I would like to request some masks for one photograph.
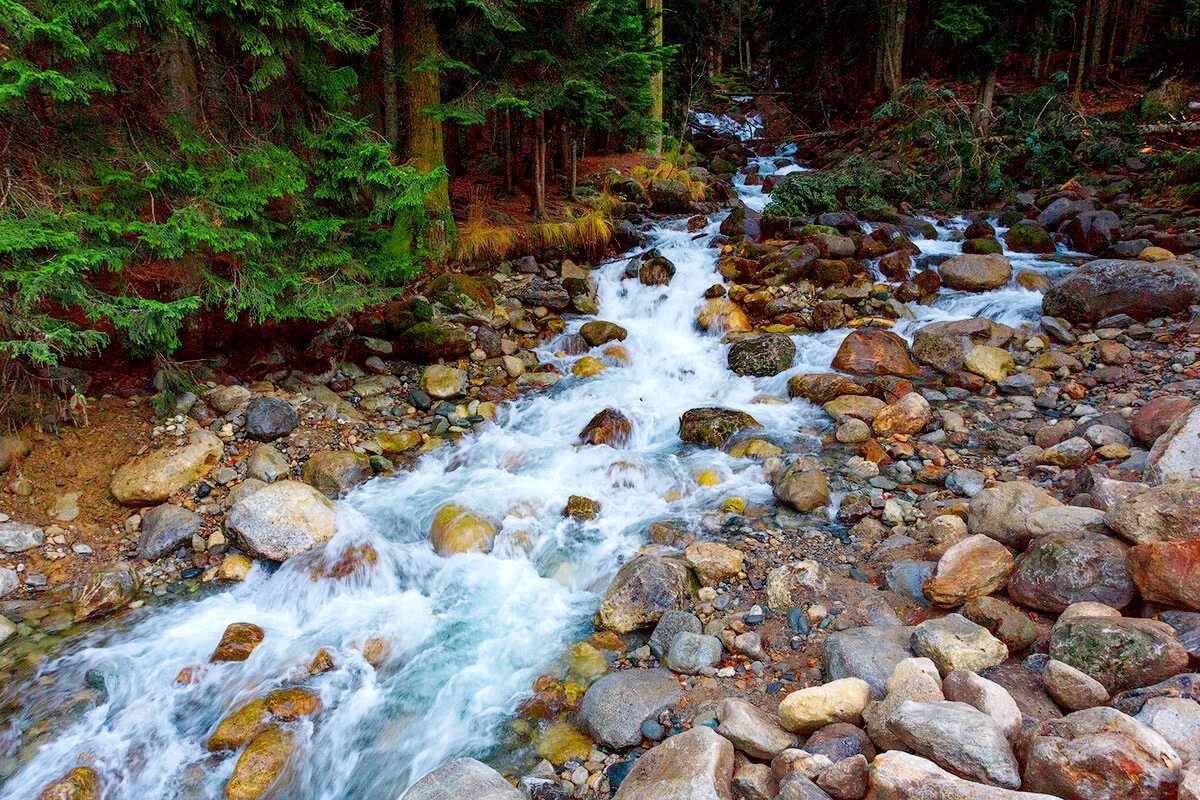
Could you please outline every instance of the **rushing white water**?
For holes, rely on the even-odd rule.
[[[771,496],[758,463],[711,450],[679,448],[678,417],[692,407],[718,405],[750,411],[765,427],[764,435],[788,444],[808,430],[828,429],[825,413],[804,402],[756,403],[761,394],[786,397],[785,379],[796,372],[826,370],[847,330],[795,337],[800,350],[793,369],[766,380],[740,377],[727,370],[721,337],[697,330],[694,312],[705,290],[719,279],[713,240],[719,216],[701,234],[689,234],[682,219],[655,225],[650,240],[678,269],[669,287],[647,287],[623,277],[626,261],[611,263],[597,271],[601,316],[627,328],[628,365],[603,355],[610,367],[596,378],[575,379],[553,342],[539,354],[568,375],[554,389],[504,406],[497,421],[453,447],[430,453],[409,473],[369,482],[341,502],[338,535],[322,552],[291,560],[273,573],[256,567],[246,582],[201,600],[168,606],[96,632],[20,688],[23,712],[7,721],[7,737],[50,715],[55,718],[39,749],[0,790],[0,799],[25,800],[78,762],[99,771],[107,800],[221,797],[236,760],[207,753],[205,743],[219,721],[244,703],[282,686],[301,684],[319,694],[326,710],[319,717],[294,723],[296,747],[281,796],[298,799],[396,798],[421,775],[455,755],[487,755],[523,696],[570,642],[587,634],[598,596],[621,562],[644,543],[648,522],[670,516],[698,525],[701,515],[733,495],[764,503]],[[439,507],[451,501],[495,520],[502,530],[493,553],[438,557],[428,543],[429,524]],[[1014,325],[1033,317],[1041,295],[1013,286],[980,295],[946,293],[932,306],[911,306],[920,323],[983,314]],[[633,421],[633,438],[623,449],[577,446],[578,433],[593,415],[608,406],[620,410]],[[206,664],[224,629],[233,622],[253,622],[266,630],[265,640],[244,663]],[[313,577],[314,567],[335,561],[347,546],[363,542],[373,545],[379,560],[346,578]],[[563,518],[561,511],[572,493],[600,501],[600,516],[586,524]],[[379,635],[391,641],[391,656],[377,671],[359,654],[363,641]],[[58,713],[99,676],[104,684],[100,699],[77,714]],[[925,254],[957,252],[952,221],[939,227],[939,239],[917,242]],[[315,677],[300,677],[320,647],[333,651],[338,669]],[[723,478],[719,486],[699,487],[694,474],[712,468]],[[175,683],[181,668],[207,665],[191,686]],[[1059,265],[1014,255],[1020,267],[1053,272]],[[904,322],[897,329],[908,336],[918,323]]]

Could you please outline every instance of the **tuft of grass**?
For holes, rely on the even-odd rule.
[[[522,226],[494,225],[482,219],[472,219],[460,228],[455,254],[458,260],[469,263],[506,260],[519,253],[528,251],[597,254],[605,248],[613,235],[613,221],[603,208],[594,208],[574,219],[558,222],[546,222]]]

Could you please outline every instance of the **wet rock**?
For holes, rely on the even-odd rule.
[[[117,469],[110,484],[110,493],[120,504],[133,506],[155,505],[164,502],[175,492],[208,473],[219,459],[224,449],[220,439],[208,430],[194,428],[189,432],[186,443],[180,447],[164,447],[133,458]]]
[[[1069,711],[1077,711],[1107,704],[1110,695],[1103,685],[1082,671],[1062,661],[1050,659],[1043,670],[1042,675],[1043,684],[1048,694],[1060,705]]]
[[[1067,800],[1159,800],[1176,795],[1181,769],[1180,757],[1161,736],[1132,718],[1110,708],[1092,708],[1073,713],[1060,719],[1044,721],[1030,733],[1024,745],[1025,788],[1050,794]]]
[[[789,731],[806,734],[835,722],[858,723],[871,697],[871,687],[865,680],[851,677],[837,680],[789,693],[779,705],[779,716],[782,727]]]
[[[692,207],[692,200],[691,191],[686,184],[678,180],[662,178],[655,178],[650,181],[647,188],[652,210],[660,213],[673,214],[679,214],[688,213]]]
[[[245,413],[245,432],[247,437],[257,441],[270,442],[287,435],[298,426],[298,414],[291,404],[281,398],[264,396],[251,399]]]
[[[787,383],[789,398],[803,398],[817,405],[823,405],[843,395],[856,395],[865,396],[869,394],[869,389],[843,376],[833,373],[811,373],[792,376]]]
[[[896,750],[878,755],[871,766],[868,796],[873,800],[917,800],[926,798],[948,800],[1060,800],[1050,795],[1018,791],[970,782],[943,769],[933,762],[912,754]]]
[[[948,322],[930,323],[919,328],[913,336],[912,353],[915,359],[944,373],[952,373],[965,368],[967,354],[978,345],[1002,349],[1013,340],[1016,332],[1008,326],[993,322],[982,316],[968,319]]]
[[[1105,524],[1125,540],[1137,544],[1184,539],[1200,538],[1200,482],[1170,482],[1162,486],[1148,488],[1131,483],[1123,495],[1104,517]]]
[[[665,612],[687,608],[694,590],[694,580],[686,564],[677,560],[646,554],[636,556],[622,567],[605,593],[596,615],[597,625],[622,634],[656,623]]]
[[[932,421],[933,413],[928,401],[917,392],[910,392],[894,403],[879,410],[872,421],[872,427],[877,436],[886,437],[897,434],[912,435],[919,433]]]
[[[272,691],[266,698],[266,707],[270,714],[278,719],[289,721],[318,714],[324,709],[321,701],[313,692],[297,687]]]
[[[953,607],[973,598],[991,594],[1004,586],[1013,570],[1014,560],[1009,550],[994,539],[980,534],[975,534],[950,547],[941,557],[933,574],[923,587],[924,594],[932,603],[945,607]]]
[[[926,657],[932,660],[944,675],[956,670],[978,672],[1001,663],[1008,655],[1007,646],[984,628],[976,624],[959,614],[951,614],[944,617],[925,621],[913,629],[911,640],[911,648],[914,655]]]
[[[753,330],[753,325],[746,313],[740,306],[727,298],[712,298],[704,300],[697,313],[697,322],[703,329],[713,332],[748,332]]]
[[[775,498],[802,512],[811,512],[828,505],[830,498],[828,481],[815,459],[802,458],[788,465],[775,476],[772,483]]]
[[[173,504],[163,504],[143,512],[138,547],[139,557],[148,560],[156,560],[191,542],[193,536],[201,531],[201,518],[193,512]]]
[[[1012,266],[1006,257],[997,254],[985,255],[960,255],[942,263],[938,268],[943,285],[949,288],[962,291],[977,292],[987,291],[999,288],[1008,283],[1012,274]]]
[[[667,739],[641,756],[618,788],[613,800],[731,800],[731,782],[734,769],[734,748],[730,742],[706,726],[699,726]]]
[[[655,718],[662,712],[680,701],[683,695],[678,680],[669,671],[662,669],[635,669],[613,672],[599,679],[588,689],[580,706],[579,716],[584,729],[599,744],[616,749],[632,747],[642,742],[642,723],[648,719]]]
[[[934,762],[959,776],[979,782],[1015,789],[1022,785],[1017,762],[1005,734],[992,718],[966,703],[945,701],[923,703],[906,701],[897,708],[892,718],[892,727],[909,750]]]
[[[1184,671],[1188,663],[1188,655],[1175,637],[1173,630],[1164,623],[1146,619],[1113,617],[1083,617],[1057,623],[1052,633],[1049,649],[1050,657],[1075,667],[1099,682],[1111,693],[1151,685]]]
[[[972,499],[969,506],[968,527],[972,534],[983,534],[1011,547],[1022,547],[1029,538],[1027,519],[1030,514],[1045,508],[1061,505],[1060,501],[1042,489],[1022,481],[1010,481],[982,491]]]
[[[225,629],[219,642],[210,659],[211,662],[244,662],[265,638],[265,633],[261,627],[252,623],[232,623]]]
[[[448,762],[422,777],[402,796],[404,800],[525,800],[525,795],[513,787],[496,771],[475,759],[459,758]]]
[[[683,414],[680,421],[679,435],[682,441],[717,448],[723,447],[734,435],[745,430],[762,428],[761,424],[747,413],[730,409],[712,407],[691,409]]]
[[[570,495],[561,515],[581,522],[592,520],[599,516],[601,509],[601,505],[598,501],[578,495]]]
[[[731,741],[737,750],[752,758],[769,761],[785,749],[796,746],[796,738],[781,727],[775,718],[746,701],[738,698],[726,698],[717,706],[718,733]]]
[[[1107,210],[1088,210],[1081,213],[1065,225],[1063,230],[1076,249],[1091,254],[1100,254],[1113,244],[1120,226],[1120,219],[1115,212]]]
[[[127,606],[136,595],[140,586],[140,578],[131,564],[122,561],[113,563],[94,573],[80,591],[75,603],[74,617],[76,621],[95,619],[111,614]]]
[[[336,506],[325,496],[309,485],[298,481],[284,480],[269,485],[241,499],[230,508],[225,519],[226,528],[240,548],[252,557],[281,561],[312,549],[328,541],[336,531]]]
[[[76,767],[68,772],[63,776],[44,787],[35,800],[100,800],[102,787],[100,779],[96,772],[88,767]]]
[[[674,672],[684,674],[695,675],[719,662],[723,651],[721,641],[717,637],[684,631],[677,634],[668,647],[666,666]]]
[[[620,447],[627,443],[632,433],[632,424],[624,414],[612,408],[606,408],[594,416],[581,431],[579,437],[580,442],[584,444],[599,445],[606,444],[612,447]]]
[[[964,369],[973,374],[978,375],[988,381],[997,382],[1007,377],[1015,368],[1014,362],[1011,355],[1005,349],[981,345],[977,345],[966,354],[964,361]]]
[[[43,545],[45,541],[45,535],[43,529],[34,525],[14,522],[1,522],[0,527],[0,550],[9,553],[20,553]]]
[[[687,546],[684,555],[685,561],[691,566],[703,585],[711,586],[736,576],[743,566],[744,556],[742,552],[717,542],[698,542]]]
[[[253,562],[248,556],[238,553],[226,555],[217,569],[217,578],[222,581],[241,581],[245,579],[253,566]]]
[[[593,320],[582,324],[579,333],[589,346],[596,347],[615,341],[624,341],[627,337],[627,331],[622,327],[614,323],[600,320]]]
[[[1134,587],[1126,567],[1127,546],[1112,537],[1082,531],[1072,534],[1051,534],[1036,539],[1019,559],[1008,585],[1008,594],[1012,600],[1024,606],[1054,613],[1060,612],[1075,602],[1094,601],[1121,609],[1132,601]]]
[[[913,656],[909,646],[913,629],[909,627],[885,627],[865,626],[828,634],[822,643],[822,663],[826,677],[832,679],[855,677],[863,679],[870,685],[873,698],[883,698],[885,683],[898,663]]]
[[[253,739],[264,727],[269,716],[265,700],[258,699],[245,704],[221,721],[207,742],[207,749],[211,752],[236,752]]]
[[[461,506],[453,504],[447,504],[438,511],[431,524],[430,535],[431,542],[437,554],[447,557],[457,554],[479,552],[483,553],[490,552],[497,532],[496,526],[489,520]]]
[[[1117,313],[1123,313],[1138,320],[1180,312],[1200,301],[1200,278],[1185,262],[1171,261],[1153,263],[1125,260],[1104,259],[1090,262],[1076,269],[1052,285],[1043,297],[1043,314],[1052,317],[1061,317],[1073,323],[1085,322],[1092,323]]]
[[[1144,600],[1171,606],[1200,611],[1200,538],[1186,541],[1162,542],[1137,545],[1128,551],[1128,571]]]
[[[997,683],[970,671],[959,670],[950,673],[943,681],[942,685],[946,700],[965,703],[988,715],[1010,741],[1015,740],[1022,730],[1022,712],[1009,692],[1004,687]]]
[[[422,372],[420,379],[420,389],[435,400],[448,400],[464,396],[467,392],[469,385],[468,377],[466,372],[457,368],[438,364],[434,364],[426,367]]]
[[[1181,396],[1165,395],[1151,399],[1136,411],[1130,422],[1130,434],[1142,444],[1151,445],[1181,416],[1190,412],[1195,405],[1194,401],[1189,398]]]
[[[287,460],[275,447],[264,443],[254,448],[247,460],[247,477],[263,481],[265,483],[272,483],[287,476],[291,470]]]
[[[371,477],[372,471],[369,458],[363,454],[345,450],[326,450],[313,453],[303,467],[302,476],[304,482],[312,486],[329,498],[335,499]]]
[[[1030,646],[1038,636],[1037,626],[1023,613],[1008,603],[993,597],[979,597],[966,602],[959,611],[973,622],[986,628],[995,636],[1005,643],[1011,652],[1019,652]]]
[[[796,347],[791,337],[778,333],[765,333],[738,340],[730,347],[727,358],[729,369],[740,375],[761,377],[775,375],[790,368],[795,357]]]
[[[225,791],[226,800],[256,800],[271,791],[284,771],[293,749],[293,734],[275,725],[268,725],[249,743],[238,759]]]
[[[1003,234],[1006,247],[1011,251],[1018,253],[1051,254],[1055,252],[1056,248],[1052,238],[1045,228],[1036,221],[1025,219],[1015,223]]]
[[[837,370],[860,375],[883,375],[916,376],[921,374],[920,368],[911,360],[905,340],[890,331],[868,328],[853,330],[841,344],[832,362],[832,367]]]
[[[638,276],[639,282],[646,286],[667,286],[676,273],[676,266],[656,249],[648,252],[638,268]]]
[[[873,422],[876,415],[886,407],[885,402],[875,397],[855,395],[843,395],[824,404],[823,408],[839,426],[853,420],[858,420],[869,424]]]

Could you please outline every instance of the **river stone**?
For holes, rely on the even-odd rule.
[[[225,518],[225,526],[241,550],[254,557],[275,561],[281,561],[312,549],[328,541],[336,531],[336,505],[310,485],[298,481],[284,480],[269,485],[242,498],[230,508]]]
[[[263,481],[265,483],[272,483],[287,476],[291,470],[287,460],[274,446],[264,443],[254,448],[247,460],[247,477]]]
[[[606,591],[596,614],[596,625],[622,634],[656,623],[666,611],[686,609],[690,604],[694,588],[694,580],[686,564],[678,560],[649,554],[637,555],[622,567]]]
[[[1042,681],[1047,692],[1059,705],[1071,712],[1108,704],[1109,694],[1103,685],[1090,676],[1067,663],[1050,658],[1042,672]]]
[[[711,332],[748,332],[753,330],[753,325],[746,313],[739,305],[727,298],[719,297],[704,300],[697,313],[697,322],[703,328]]]
[[[851,677],[834,680],[824,684],[792,692],[785,697],[779,706],[780,724],[788,731],[807,734],[835,722],[858,723],[871,697],[871,687],[865,680]]]
[[[883,698],[885,683],[898,663],[913,656],[909,646],[913,628],[904,626],[888,627],[867,626],[829,633],[822,643],[822,663],[825,676],[830,680],[856,676],[870,684],[872,696],[876,699]]]
[[[969,372],[993,382],[1001,381],[1013,372],[1015,365],[1012,357],[1006,349],[981,345],[973,348],[965,355],[964,368]]]
[[[1185,766],[1193,766],[1200,765],[1200,704],[1189,698],[1156,697],[1148,700],[1135,718],[1140,722],[1158,733],[1174,748]]]
[[[785,749],[797,746],[796,738],[781,727],[775,718],[743,699],[730,697],[721,701],[717,707],[718,733],[731,741],[736,749],[751,758],[769,761]]]
[[[588,688],[579,709],[579,717],[584,730],[599,744],[618,750],[635,746],[643,740],[642,724],[645,720],[653,718],[680,701],[683,696],[678,679],[668,670],[635,668],[612,673],[601,678]]]
[[[869,395],[869,390],[857,382],[836,373],[806,373],[792,376],[787,383],[789,397],[806,399],[815,404],[822,405],[844,395]]]
[[[744,562],[744,554],[740,551],[718,542],[695,542],[686,548],[684,554],[685,561],[690,565],[703,585],[712,586],[736,576],[742,570]]]
[[[1151,543],[1138,545],[1128,550],[1128,570],[1139,592],[1145,600],[1170,606],[1200,611],[1200,539],[1184,541]]]
[[[1105,513],[1098,509],[1079,506],[1051,506],[1027,515],[1027,528],[1030,535],[1034,540],[1049,535],[1068,535],[1081,532],[1103,535],[1109,531],[1105,521]]]
[[[1162,736],[1136,720],[1112,708],[1098,707],[1075,712],[1060,719],[1044,721],[1029,733],[1023,745],[1026,788],[1045,792],[1067,800],[1162,800],[1175,796],[1181,772],[1180,757]]]
[[[1051,795],[1020,791],[975,783],[956,776],[925,758],[897,750],[879,754],[871,765],[868,797],[872,800],[1062,800]]]
[[[190,510],[171,504],[163,504],[143,512],[137,552],[141,558],[152,561],[163,557],[179,547],[190,543],[194,535],[201,531],[201,517]]]
[[[1008,259],[998,254],[976,255],[965,254],[949,259],[938,266],[938,272],[945,287],[962,291],[979,292],[997,289],[1008,283],[1012,274],[1012,266]]]
[[[697,726],[683,733],[670,737],[641,756],[620,785],[612,800],[732,800],[731,783],[734,767],[734,746],[707,726]]]
[[[832,368],[853,374],[875,376],[892,375],[910,377],[920,376],[921,370],[910,357],[907,344],[903,338],[893,332],[874,328],[863,328],[852,331],[841,344],[832,362]]]
[[[579,440],[582,444],[599,445],[606,444],[615,448],[621,447],[627,443],[632,433],[632,424],[626,416],[616,409],[606,408],[595,415],[580,432]]]
[[[964,370],[967,354],[979,345],[1002,348],[1012,341],[1016,333],[1014,329],[981,317],[974,317],[963,320],[930,323],[918,329],[913,335],[912,354],[916,360],[946,374]]]
[[[1052,317],[1061,317],[1073,323],[1085,322],[1092,323],[1120,312],[1138,320],[1169,315],[1184,310],[1200,301],[1200,279],[1189,264],[1179,261],[1166,261],[1153,264],[1134,260],[1102,259],[1085,264],[1054,283],[1043,297],[1043,314]]]
[[[34,525],[14,522],[0,522],[0,550],[9,553],[19,553],[44,545],[45,535],[43,529]]]
[[[1200,481],[1187,481],[1146,488],[1137,485],[1107,513],[1104,520],[1107,526],[1124,539],[1135,544],[1200,538]]]
[[[1194,409],[1175,420],[1167,431],[1156,440],[1147,459],[1144,472],[1149,482],[1160,484],[1176,481],[1200,481],[1200,449],[1197,445],[1200,440],[1200,409]]]
[[[590,346],[595,347],[614,341],[622,341],[626,339],[628,334],[624,328],[614,323],[600,320],[593,320],[583,324],[579,331],[580,335]]]
[[[950,547],[941,557],[933,574],[923,585],[924,595],[934,604],[944,607],[953,607],[973,598],[991,594],[1004,586],[1013,570],[1014,560],[1009,550],[997,541],[980,533],[966,538]]]
[[[131,564],[122,560],[105,566],[93,574],[80,591],[75,603],[74,617],[77,622],[106,616],[124,608],[133,600],[139,590],[141,581],[140,577]]]
[[[827,596],[829,584],[829,571],[821,564],[812,560],[800,560],[774,567],[768,574],[766,584],[767,598],[769,607],[780,611],[794,607],[815,604],[823,601]]]
[[[194,427],[189,433],[185,444],[179,447],[163,447],[133,458],[117,469],[110,484],[110,493],[120,504],[132,506],[158,505],[168,499],[170,495],[207,474],[223,454],[224,447],[220,439],[209,431]]]
[[[1036,463],[1064,468],[1076,468],[1087,464],[1093,454],[1093,448],[1083,437],[1071,437],[1044,450],[1036,459]]]
[[[506,781],[498,772],[477,760],[469,758],[462,758],[449,761],[421,778],[403,796],[403,800],[525,800],[525,796]]]
[[[1051,254],[1055,252],[1056,248],[1053,239],[1043,226],[1035,220],[1029,219],[1022,219],[1013,224],[1004,234],[1005,245],[1010,251],[1018,253]]]
[[[875,757],[876,750],[868,735],[860,728],[852,724],[836,722],[822,727],[812,734],[803,744],[803,750],[814,755],[823,755],[835,763],[857,755],[863,755],[868,762]]]
[[[1022,547],[1030,536],[1027,521],[1029,515],[1041,509],[1061,505],[1060,501],[1045,491],[1029,483],[1021,481],[1009,481],[984,490],[970,500],[967,526],[972,534],[983,534],[1011,547]]]
[[[265,725],[269,716],[265,699],[256,699],[242,706],[222,720],[208,740],[207,749],[211,752],[235,752],[239,750],[257,735]]]
[[[205,395],[205,399],[218,413],[223,415],[228,414],[249,401],[252,395],[251,391],[246,387],[236,384],[216,386]]]
[[[666,611],[658,621],[648,641],[648,645],[653,655],[661,661],[665,659],[666,652],[678,634],[685,631],[700,634],[704,627],[697,616],[689,611]]]
[[[1013,789],[1020,788],[1021,782],[1018,765],[1005,733],[991,717],[967,703],[947,701],[924,702],[904,701],[892,716],[892,727],[908,749],[967,779]]]
[[[1075,667],[1101,683],[1109,693],[1151,685],[1184,671],[1188,664],[1188,654],[1177,640],[1171,627],[1159,621],[1135,618],[1084,617],[1058,623],[1053,630],[1049,647],[1050,657]]]
[[[882,437],[888,437],[896,434],[913,435],[920,433],[932,420],[933,414],[930,405],[926,399],[917,392],[910,392],[894,403],[886,406],[876,413],[872,422],[874,433]]]
[[[438,364],[428,366],[422,371],[419,382],[421,390],[436,400],[447,400],[461,397],[465,395],[469,387],[468,377],[466,372],[457,368]]]
[[[688,631],[680,631],[668,646],[666,666],[674,672],[683,674],[694,675],[713,666],[721,660],[723,648],[720,640],[716,637]]]
[[[763,377],[776,375],[790,368],[795,356],[797,346],[789,336],[779,333],[766,333],[746,337],[735,341],[730,347],[727,357],[729,369],[739,375]]]
[[[479,552],[486,553],[491,551],[497,531],[496,525],[489,520],[461,506],[454,504],[448,504],[439,509],[431,523],[430,534],[431,543],[435,551],[444,557],[465,553]]]
[[[828,481],[815,459],[801,458],[786,466],[772,481],[774,497],[778,500],[801,512],[810,512],[827,506],[830,500],[830,490]]]
[[[1126,714],[1136,715],[1148,700],[1155,697],[1180,697],[1200,703],[1200,673],[1193,673],[1180,674],[1159,683],[1144,687],[1127,690],[1113,698],[1111,705]]]
[[[961,607],[960,612],[971,621],[984,627],[1006,644],[1010,652],[1014,653],[1027,649],[1038,637],[1038,628],[1029,617],[1010,604],[993,596],[975,598],[968,601]]]
[[[364,454],[346,450],[323,450],[312,454],[305,463],[302,472],[303,480],[331,499],[335,499],[371,477],[372,471],[369,458]]]
[[[298,426],[298,415],[294,407],[287,401],[277,397],[259,396],[250,401],[245,411],[245,433],[248,438],[263,442],[270,442],[287,435]]]
[[[970,671],[958,670],[947,675],[942,684],[946,700],[965,703],[988,715],[1010,741],[1015,741],[1022,729],[1022,712],[1014,699],[1007,689],[995,682]]]
[[[1126,566],[1126,545],[1111,537],[1081,531],[1073,534],[1053,534],[1037,538],[1018,559],[1008,586],[1009,597],[1020,605],[1054,613],[1061,612],[1073,603],[1088,601],[1099,602],[1114,608],[1123,608],[1132,601],[1134,587]]]
[[[13,569],[5,568],[0,568],[0,600],[19,588],[21,584],[20,574]],[[12,630],[8,629],[11,624],[4,617],[0,616],[0,644],[10,634],[15,630],[15,626]]]
[[[487,287],[478,279],[459,273],[448,273],[435,278],[426,289],[426,295],[431,303],[452,315],[457,314],[464,315],[480,322],[487,323],[492,320],[495,301]]]
[[[293,733],[272,724],[263,728],[247,746],[238,759],[225,790],[225,800],[256,800],[269,792],[281,776],[293,749]]]
[[[914,628],[911,637],[911,650],[916,655],[930,658],[944,675],[959,669],[978,672],[1003,662],[1008,655],[1007,646],[983,627],[972,622],[960,614],[954,613],[944,617],[927,620]]]
[[[1135,412],[1130,421],[1130,434],[1142,444],[1151,445],[1181,416],[1191,411],[1195,406],[1195,402],[1190,398],[1174,395],[1164,395],[1149,400]]]
[[[245,661],[265,638],[265,633],[261,627],[252,623],[232,623],[226,627],[210,659],[211,662],[238,662]]]
[[[441,359],[452,360],[468,355],[472,348],[472,343],[468,331],[464,326],[444,321],[419,321],[396,334],[396,355],[416,363],[429,364]]]
[[[885,408],[887,404],[883,401],[874,397],[848,394],[836,398],[824,404],[823,408],[830,416],[836,424],[841,425],[853,420],[859,420],[868,424],[872,423],[877,414]]]
[[[761,429],[762,425],[747,413],[725,408],[708,407],[688,410],[680,418],[679,435],[682,441],[720,449],[737,433],[750,429]]]
[[[99,777],[95,771],[88,767],[75,767],[60,778],[45,786],[35,800],[100,800],[101,796],[102,785]]]
[[[906,701],[928,702],[945,700],[941,679],[936,666],[930,659],[909,657],[896,664],[885,684],[883,698],[870,703],[864,711],[863,716],[867,733],[880,751],[905,747],[898,733],[892,726],[892,719],[898,707]]]

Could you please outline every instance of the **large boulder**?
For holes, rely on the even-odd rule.
[[[182,447],[167,446],[135,457],[118,468],[110,482],[110,493],[120,504],[133,506],[156,505],[165,501],[175,492],[207,474],[223,454],[224,447],[220,439],[209,431],[193,427]]]
[[[957,606],[973,598],[984,596],[1003,588],[1013,570],[1014,560],[1010,550],[992,538],[976,533],[951,546],[939,560],[933,574],[923,585],[923,593],[934,604],[948,608]]]
[[[422,777],[403,796],[403,800],[525,800],[525,795],[510,784],[495,770],[474,759],[460,758],[448,762]]]
[[[418,363],[428,364],[443,360],[453,360],[466,355],[471,351],[473,345],[467,329],[463,326],[445,321],[420,321],[408,327],[396,336],[396,353],[403,358]]]
[[[817,405],[823,405],[845,395],[865,396],[869,395],[869,389],[846,377],[835,373],[807,373],[792,376],[787,383],[789,397],[805,399]]]
[[[1008,259],[998,253],[985,255],[960,255],[942,263],[938,268],[943,285],[949,288],[963,291],[976,292],[988,291],[999,288],[1007,284],[1012,274],[1012,266]]]
[[[1080,670],[1101,683],[1110,694],[1129,689],[1149,686],[1184,671],[1188,664],[1188,653],[1178,641],[1172,628],[1163,622],[1138,618],[1098,616],[1094,617],[1079,617],[1060,622],[1054,627],[1049,646],[1050,656]]]
[[[280,781],[294,748],[294,733],[273,724],[265,727],[251,740],[239,757],[225,790],[225,800],[256,800],[267,795],[274,789]]]
[[[1191,305],[1200,302],[1200,278],[1187,262],[1177,261],[1149,262],[1112,259],[1101,259],[1084,264],[1053,284],[1043,297],[1043,314],[1052,317],[1062,317],[1073,323],[1093,323],[1107,316],[1122,313],[1136,319],[1162,316],[1185,310]]]
[[[1104,516],[1104,523],[1120,537],[1135,544],[1200,538],[1200,481],[1170,483],[1148,488],[1139,484],[1126,484],[1129,490]]]
[[[426,291],[429,301],[435,306],[452,315],[463,315],[479,322],[487,323],[492,320],[495,301],[492,294],[482,281],[473,277],[458,273],[448,273],[440,276],[432,281]]]
[[[763,377],[775,375],[791,367],[796,351],[796,345],[789,336],[779,333],[764,333],[740,339],[731,346],[727,358],[729,368],[738,375]]]
[[[774,478],[772,482],[774,495],[776,499],[802,512],[811,512],[826,506],[830,500],[830,490],[828,482],[817,461],[811,458],[801,458],[783,468]]]
[[[1017,559],[1016,567],[1008,584],[1008,594],[1012,600],[1024,606],[1059,614],[1073,603],[1089,601],[1099,602],[1114,608],[1124,608],[1133,599],[1133,585],[1126,567],[1127,545],[1106,535],[1081,530],[1073,533],[1054,533],[1034,540],[1027,551]]]
[[[1021,481],[1009,481],[979,492],[969,503],[968,527],[971,533],[986,535],[1010,547],[1021,547],[1029,540],[1028,516],[1041,509],[1062,505],[1059,501],[1047,492],[1029,483]]]
[[[313,453],[302,469],[303,480],[333,500],[371,477],[372,471],[369,458],[363,454],[345,450],[326,450]]]
[[[683,695],[678,679],[669,671],[662,669],[642,669],[636,668],[612,673],[601,678],[589,687],[580,706],[579,715],[583,728],[596,742],[614,749],[633,747],[642,741],[642,723],[657,716],[680,701]]]
[[[647,188],[652,210],[659,213],[676,214],[688,213],[692,208],[692,195],[688,185],[679,180],[656,178],[651,180]]]
[[[1016,331],[1009,326],[993,322],[981,316],[963,320],[930,323],[918,329],[913,336],[912,353],[916,360],[946,374],[964,370],[967,355],[977,346],[1000,348],[1007,346],[1016,335]]]
[[[1015,789],[1021,787],[1021,778],[1016,760],[1005,733],[991,717],[967,703],[948,701],[922,702],[904,701],[891,717],[891,726],[908,750],[931,760],[961,777],[980,782]]]
[[[240,548],[253,557],[276,561],[281,561],[317,547],[331,539],[336,531],[336,505],[309,484],[284,479],[243,497],[230,508],[225,519],[226,528]]]
[[[1200,538],[1186,541],[1148,543],[1135,546],[1128,551],[1128,570],[1142,597],[1148,601],[1181,608],[1200,610]]]
[[[1106,250],[1113,244],[1120,226],[1120,219],[1115,212],[1107,210],[1088,210],[1081,213],[1065,225],[1063,229],[1075,249],[1089,254],[1098,255]]]
[[[498,531],[496,525],[484,517],[456,504],[447,504],[440,508],[431,523],[430,534],[431,543],[438,554],[447,557],[458,554],[475,552],[484,553],[490,552]]]
[[[874,328],[865,328],[852,331],[841,344],[832,362],[833,369],[853,374],[875,376],[889,375],[904,376],[920,376],[921,370],[911,359],[906,341],[893,332]]]
[[[796,747],[796,737],[782,728],[776,719],[747,701],[739,698],[730,697],[723,699],[717,707],[718,733],[731,741],[737,750],[754,759],[770,760],[786,749]]]
[[[1145,474],[1151,482],[1162,483],[1173,481],[1200,481],[1200,447],[1196,446],[1200,438],[1200,409],[1195,409],[1184,415],[1179,416],[1166,431],[1155,442],[1146,461]]]
[[[672,736],[640,757],[621,783],[612,800],[732,800],[731,784],[734,767],[734,748],[730,742],[706,726],[697,726],[686,732]]]
[[[1112,708],[1098,707],[1075,712],[1063,718],[1044,721],[1029,733],[1023,747],[1026,789],[1047,793],[1066,800],[1166,800],[1176,796],[1182,765],[1179,756],[1163,737],[1136,720]]]
[[[685,412],[680,418],[679,435],[682,441],[717,448],[723,447],[733,436],[742,431],[750,429],[761,429],[762,425],[750,415],[744,412],[724,408],[710,407],[692,409]]]
[[[897,750],[878,754],[871,766],[868,797],[872,800],[1062,800],[1053,795],[1019,791],[972,782],[959,777],[943,769],[933,762],[919,756]]]
[[[1051,254],[1055,252],[1056,248],[1053,239],[1043,226],[1033,220],[1019,220],[1010,227],[1003,235],[1005,246],[1011,251],[1017,253]]]
[[[1130,435],[1142,444],[1151,445],[1181,416],[1191,411],[1195,406],[1195,402],[1187,397],[1176,395],[1164,395],[1152,399],[1136,411],[1130,421]]]
[[[625,633],[654,624],[668,611],[681,610],[689,606],[695,587],[695,579],[685,562],[649,554],[641,554],[632,559],[622,567],[605,593],[596,614],[596,625],[621,633]]]

